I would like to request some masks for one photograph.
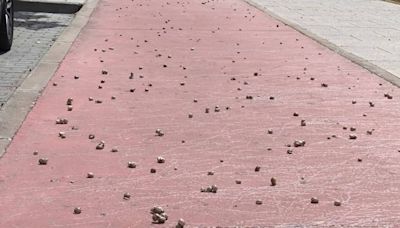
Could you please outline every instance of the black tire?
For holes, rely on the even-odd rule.
[[[0,26],[0,50],[3,51],[7,51],[11,49],[13,39],[14,19],[14,4],[13,0],[0,0],[1,1],[3,1],[3,6],[0,13],[1,13]]]

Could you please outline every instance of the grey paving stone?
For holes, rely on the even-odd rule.
[[[9,97],[14,89],[16,88],[13,87],[0,87],[0,106],[2,106],[2,103],[6,102]]]
[[[29,73],[38,63],[67,25],[71,22],[73,15],[67,14],[34,13],[30,12],[15,12],[15,26],[13,46],[10,52],[4,53],[0,53],[0,108],[5,103],[15,90],[26,77]]]

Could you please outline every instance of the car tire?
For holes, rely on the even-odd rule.
[[[3,6],[1,10],[0,29],[0,50],[3,51],[7,51],[11,48],[13,40],[14,19],[14,4],[13,0],[0,0],[1,1],[3,1]]]

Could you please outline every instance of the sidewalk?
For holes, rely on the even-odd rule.
[[[214,1],[102,0],[59,68],[0,161],[0,227],[174,227],[181,217],[189,227],[258,227],[393,226],[400,223],[400,177],[399,90],[394,86],[240,0]],[[150,208],[162,205],[169,217],[165,224],[152,224]],[[216,194],[199,190],[212,185],[218,186]],[[68,124],[55,124],[59,118],[67,118]],[[48,159],[47,165],[39,165],[39,159]],[[128,162],[134,162],[137,168],[128,168]],[[271,187],[271,178],[276,179],[276,185]],[[71,107],[67,105],[68,98],[72,98]]]

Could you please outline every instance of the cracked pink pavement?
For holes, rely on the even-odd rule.
[[[400,114],[400,89],[240,0],[190,1],[142,0],[101,0],[86,26],[82,31],[0,161],[0,227],[174,227],[180,218],[184,219],[187,227],[296,227],[357,226],[396,227],[400,222]],[[150,209],[160,205],[169,216],[165,224],[153,224]],[[218,188],[216,193],[203,192],[199,190],[214,185]],[[305,140],[305,146],[293,147],[294,140]],[[56,124],[57,118],[66,118],[69,124]],[[48,158],[46,166],[37,164],[40,158]],[[72,112],[65,104],[72,97]],[[164,157],[165,163],[157,163],[157,157]],[[128,162],[134,162],[137,168],[128,168]],[[95,149],[104,140],[104,149]],[[81,214],[73,214],[76,207],[81,209]],[[276,185],[271,187],[271,178],[276,178]],[[311,198],[318,198],[318,203],[311,203]],[[125,192],[132,196],[124,200]],[[94,178],[86,178],[90,171]],[[158,128],[162,134],[156,134]]]

